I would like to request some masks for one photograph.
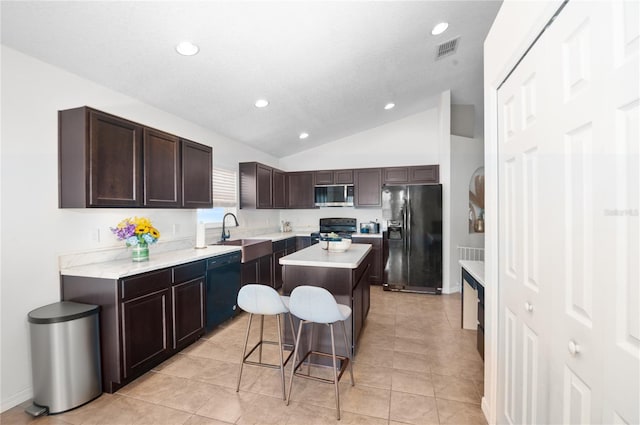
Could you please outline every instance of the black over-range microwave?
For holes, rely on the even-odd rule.
[[[322,186],[315,186],[314,191],[315,199],[315,206],[333,206],[337,207],[342,206],[354,206],[354,185],[324,185]]]

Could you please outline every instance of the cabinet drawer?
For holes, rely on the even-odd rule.
[[[205,261],[199,261],[177,266],[173,268],[173,283],[175,284],[183,282],[197,278],[205,275],[206,263]]]
[[[171,286],[172,274],[170,268],[165,269],[136,276],[124,279],[121,280],[121,294],[122,300],[127,300],[153,292],[168,288]]]

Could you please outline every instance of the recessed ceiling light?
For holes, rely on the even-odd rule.
[[[179,43],[176,47],[176,51],[180,54],[186,56],[192,56],[198,53],[199,51],[199,47],[191,42],[187,41],[184,41]]]
[[[385,110],[389,110],[394,108],[395,106],[395,104],[393,103],[387,103],[384,107]]]
[[[258,108],[263,108],[269,105],[269,102],[265,99],[257,99],[254,105]]]
[[[438,35],[443,33],[448,27],[448,23],[446,22],[441,22],[434,26],[434,27],[432,30],[432,35]]]
[[[300,133],[299,138],[303,140],[308,138],[309,136],[309,134],[305,132],[301,132],[303,133]]]

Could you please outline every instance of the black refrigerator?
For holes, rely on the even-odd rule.
[[[384,186],[382,190],[382,218],[387,221],[387,229],[384,242],[388,247],[388,255],[385,267],[383,289],[388,290],[440,294],[442,289],[442,185],[429,185]]]

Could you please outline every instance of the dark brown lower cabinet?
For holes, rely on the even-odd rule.
[[[272,247],[272,284],[275,289],[281,289],[283,282],[282,267],[279,262],[279,259],[296,251],[296,237],[289,238],[273,242]]]
[[[194,262],[119,279],[93,278],[61,275],[62,300],[101,305],[100,327],[103,391],[111,394],[168,358],[203,335],[205,322],[205,280],[206,260]]]
[[[362,244],[372,244],[373,256],[370,278],[370,284],[377,284],[381,285],[383,280],[383,244],[382,237],[378,238],[374,237],[353,237],[351,242]]]
[[[171,306],[169,301],[170,295],[169,288],[127,301],[122,304],[122,318],[124,369],[124,379],[137,376],[147,371],[154,365],[166,358],[171,348],[169,339],[170,331],[169,323]]]
[[[180,349],[189,344],[200,336],[205,326],[205,280],[203,276],[189,281],[174,285],[172,288],[173,312],[173,349]]]
[[[241,285],[257,283],[272,286],[272,254],[241,264]]]

